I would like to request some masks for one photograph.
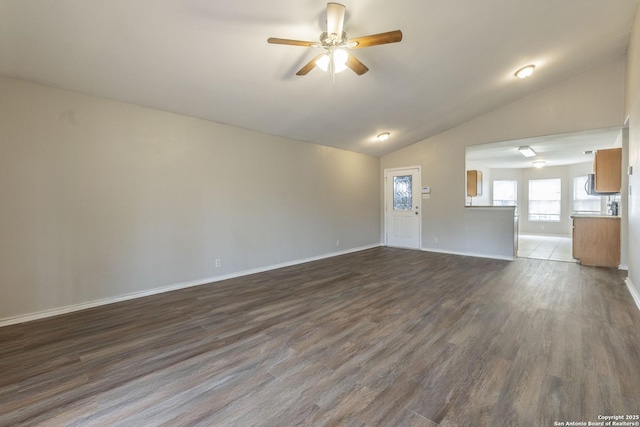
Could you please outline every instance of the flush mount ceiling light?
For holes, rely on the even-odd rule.
[[[518,148],[518,151],[525,157],[532,157],[536,155],[536,154],[532,148],[528,146],[522,146]]]
[[[385,132],[377,135],[377,139],[381,142],[383,142],[389,139],[390,135],[390,133],[389,132]]]
[[[515,72],[515,76],[521,79],[527,78],[533,74],[535,67],[535,65],[531,64],[521,68]]]
[[[545,166],[545,162],[543,161],[534,161],[532,163],[535,168],[541,168]]]

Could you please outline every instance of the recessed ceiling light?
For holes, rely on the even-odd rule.
[[[528,77],[532,75],[535,68],[535,65],[531,64],[521,68],[515,72],[515,76],[521,79],[527,78]]]
[[[532,157],[536,155],[536,154],[532,148],[528,146],[522,146],[518,148],[518,151],[525,157]]]
[[[532,163],[535,168],[541,168],[545,166],[545,162],[543,161],[534,161]]]
[[[381,142],[383,142],[389,139],[390,135],[390,133],[389,132],[385,132],[377,135],[377,139]]]

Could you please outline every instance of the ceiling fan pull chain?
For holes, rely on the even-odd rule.
[[[335,67],[334,54],[332,50],[329,55],[329,72],[332,78],[332,82],[334,86],[335,84]]]

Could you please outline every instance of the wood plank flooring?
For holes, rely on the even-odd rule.
[[[618,271],[543,260],[523,259],[510,262],[378,247],[371,250],[18,325],[0,328],[0,425],[85,426],[255,426],[554,426],[554,422],[598,421],[598,415],[640,415],[640,315]]]

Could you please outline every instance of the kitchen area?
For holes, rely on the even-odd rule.
[[[588,175],[588,179],[585,185],[587,194],[594,196],[607,197],[607,206],[606,213],[594,213],[574,212],[571,216],[572,220],[573,258],[577,259],[582,265],[617,268],[620,264],[621,230],[620,194],[622,186],[622,148],[611,148],[613,149],[597,150],[594,154],[594,160],[593,173]]]
[[[516,226],[513,246],[517,257],[579,263],[586,266],[626,269],[628,238],[626,211],[628,192],[628,128],[608,128],[581,132],[483,144],[466,147],[465,205],[471,211],[485,211],[497,217],[499,209],[513,206]]]

